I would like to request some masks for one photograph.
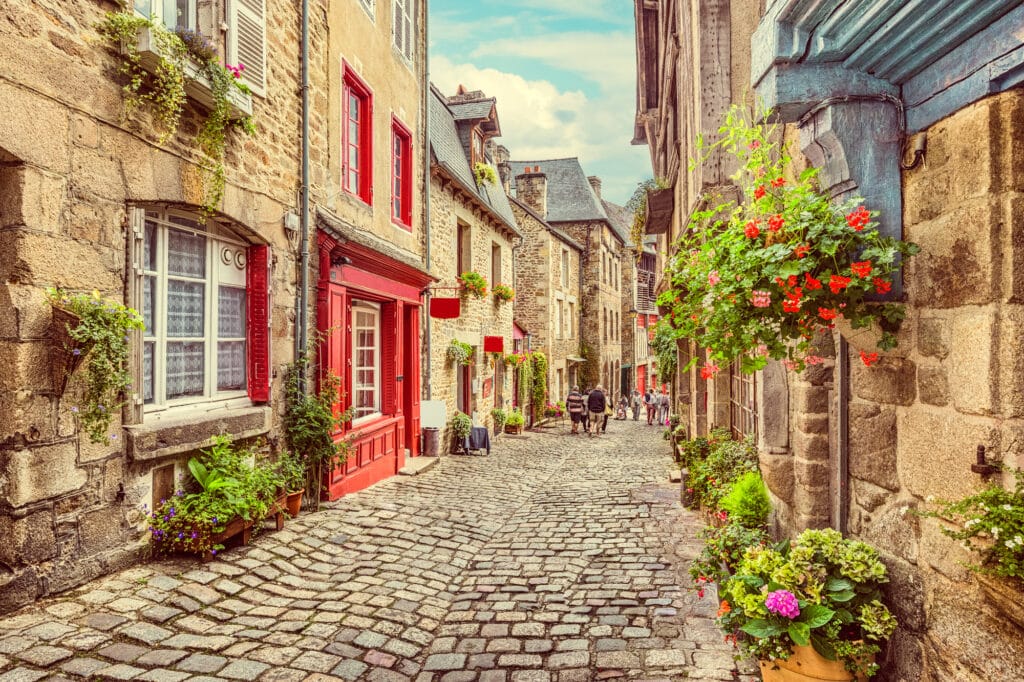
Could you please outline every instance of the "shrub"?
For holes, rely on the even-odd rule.
[[[740,562],[747,548],[757,545],[768,545],[770,541],[769,533],[762,527],[747,527],[737,522],[733,521],[721,527],[708,526],[703,529],[700,536],[704,543],[702,553],[692,562],[689,570],[692,579],[696,583],[699,597],[703,597],[704,585],[711,582],[721,583]]]
[[[753,446],[752,439],[749,438],[741,442],[733,441],[717,441],[712,445],[706,458],[696,461],[689,467],[688,486],[697,500],[704,506],[712,510],[721,510],[720,501],[728,491],[730,485],[744,473],[758,471],[758,460],[756,450]]]
[[[493,408],[490,413],[494,421],[495,429],[502,429],[507,419],[507,414],[505,410],[501,408]]]
[[[457,410],[453,416],[451,424],[455,437],[460,440],[470,435],[472,424],[471,418],[467,415]]]
[[[748,528],[756,528],[766,525],[771,508],[771,504],[766,487],[759,472],[755,471],[746,471],[734,482],[720,502],[720,507],[729,514],[729,518]]]
[[[505,424],[509,426],[523,426],[525,422],[525,418],[521,411],[520,411],[518,407],[507,413],[506,421]]]

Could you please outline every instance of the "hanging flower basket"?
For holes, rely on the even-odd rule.
[[[51,338],[51,373],[54,390],[59,394],[63,394],[67,387],[68,380],[81,364],[92,347],[92,343],[83,344],[73,338],[69,330],[77,327],[82,320],[79,316],[63,308],[53,306],[52,313]]]
[[[477,298],[483,298],[487,295],[488,287],[486,279],[478,273],[473,271],[468,271],[461,274],[458,279],[462,288],[460,293],[463,295],[472,295]]]

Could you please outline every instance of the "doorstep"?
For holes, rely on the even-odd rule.
[[[405,466],[398,471],[398,475],[415,476],[425,472],[436,466],[441,457],[419,456],[412,458],[407,458]]]

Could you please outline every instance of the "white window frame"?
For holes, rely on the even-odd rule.
[[[155,289],[153,307],[154,330],[144,331],[139,356],[144,357],[145,343],[154,343],[153,362],[153,402],[144,405],[144,414],[148,416],[179,408],[206,405],[210,408],[225,407],[227,401],[248,402],[248,339],[234,337],[221,339],[219,335],[217,310],[220,285],[242,289],[249,295],[246,279],[247,257],[247,244],[210,221],[186,211],[146,209],[145,222],[143,226],[143,244],[147,224],[151,222],[156,224],[157,270],[148,270],[148,264],[140,257],[142,278],[153,277]],[[199,281],[199,279],[168,274],[168,232],[170,228],[206,238],[205,278],[203,337],[167,337],[167,289],[169,279]],[[167,398],[166,349],[168,342],[202,341],[204,345],[204,387],[202,395]],[[218,343],[222,341],[242,341],[246,344],[244,369],[246,374],[240,389],[222,391],[217,389]],[[242,271],[240,283],[219,278],[217,263],[225,249],[232,262],[224,265],[234,265]],[[205,230],[170,222],[172,217],[182,218],[205,226]],[[144,361],[140,366],[140,397],[145,395]],[[144,309],[145,301],[141,301],[140,310]]]
[[[375,12],[376,6],[375,0],[358,0],[358,4],[362,7],[372,21],[375,22]]]
[[[374,383],[372,387],[375,400],[374,411],[354,418],[351,422],[353,426],[378,418],[382,415],[381,348],[381,308],[379,304],[361,300],[353,300],[351,307],[350,330],[351,366],[350,379],[353,414],[355,414],[358,395],[361,386],[357,381],[359,369],[374,369]],[[357,326],[357,313],[365,313],[372,314],[374,321],[374,341],[372,347],[374,351],[374,363],[372,367],[363,367],[358,364],[358,352],[361,347],[357,345],[358,331],[367,327]]]
[[[166,19],[163,15],[163,0],[141,0],[142,3],[148,5],[149,9],[149,13],[147,14],[139,9],[140,0],[133,0],[132,5],[135,14],[146,18],[155,23],[161,24],[169,30],[174,31],[178,24],[168,25]],[[197,30],[198,26],[198,4],[197,0],[188,0],[189,7],[188,11],[191,19],[191,24],[184,27],[190,30]]]

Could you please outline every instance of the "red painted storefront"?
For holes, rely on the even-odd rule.
[[[335,436],[335,440],[350,439],[351,446],[346,462],[325,476],[324,497],[332,500],[371,485],[395,474],[403,466],[407,449],[411,456],[419,455],[420,411],[420,331],[421,293],[432,279],[428,274],[366,246],[343,238],[337,238],[321,230],[318,234],[320,262],[320,280],[318,284],[318,329],[326,336],[321,351],[321,370],[332,372],[341,378],[342,401],[338,410],[348,409],[358,391],[353,374],[353,308],[371,310],[378,319],[374,337],[376,370],[379,390],[374,392],[377,409],[370,415],[346,424]]]

